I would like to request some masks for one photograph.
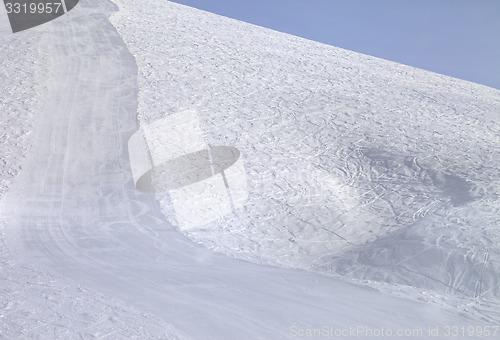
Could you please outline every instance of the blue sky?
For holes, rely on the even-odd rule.
[[[174,0],[176,2],[273,29],[351,50],[471,81],[500,89],[500,0]]]

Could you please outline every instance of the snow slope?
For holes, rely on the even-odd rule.
[[[117,0],[121,10],[112,17],[118,33],[106,18],[118,8],[107,1],[84,0],[72,12],[48,24],[14,35],[2,34],[2,124],[7,137],[1,148],[3,188],[0,210],[2,232],[0,314],[0,336],[7,338],[51,337],[244,339],[292,337],[291,327],[358,327],[426,330],[437,325],[484,326],[500,319],[490,310],[498,300],[498,235],[494,225],[498,188],[496,136],[499,93],[495,90],[307,41],[166,2]],[[244,160],[250,196],[245,206],[229,216],[183,235],[176,229],[176,219],[169,211],[169,197],[145,194],[135,190],[128,157],[128,139],[138,130],[137,111],[142,126],[185,109],[196,109],[208,144],[238,147]],[[342,280],[316,271],[339,273],[351,277],[417,286],[422,293],[408,288],[411,300],[386,293],[404,288],[392,285],[380,290]],[[445,285],[433,284],[440,275],[452,280]],[[451,261],[435,261],[431,251]],[[417,271],[413,277],[400,271]],[[480,277],[475,274],[482,259]]]
[[[13,211],[4,207],[0,212],[2,219],[0,226],[0,339],[26,339],[30,338],[45,339],[102,338],[162,338],[175,339],[181,333],[178,329],[173,334],[173,328],[160,318],[137,309],[123,301],[87,288],[71,278],[66,278],[47,268],[41,268],[36,261],[22,261],[8,249],[13,245],[5,236],[5,218],[11,215]],[[44,25],[28,31],[12,34],[3,8],[0,5],[0,115],[1,119],[0,146],[0,199],[5,194],[22,167],[30,169],[31,157],[40,152],[36,146],[40,137],[33,134],[39,124],[48,129],[52,126],[46,117],[58,120],[58,115],[52,116],[60,102],[53,100],[64,83],[54,86],[58,81],[66,79],[66,85],[76,85],[78,79],[74,74],[66,77],[68,67],[73,66],[78,71],[78,50],[72,53],[73,60],[65,60],[70,44],[58,35],[67,30],[74,36],[76,30],[86,35],[107,29],[96,30],[91,27],[95,20],[84,19],[88,14],[83,15],[81,23],[68,29],[70,20],[62,18],[48,25]],[[94,16],[100,17],[101,23],[107,21],[106,13],[117,8],[107,3],[94,10]],[[107,50],[112,50],[119,47],[111,45]],[[132,58],[132,79],[135,68]],[[100,58],[100,51],[96,50],[96,58]],[[60,43],[56,43],[54,37],[58,37]],[[35,166],[32,170],[37,175]]]
[[[128,1],[119,1],[123,9],[112,18],[139,64],[139,113],[143,124],[186,109],[197,109],[209,144],[235,146],[243,153],[251,197],[243,208],[222,220],[185,234],[209,248],[251,261],[339,274],[351,278],[417,287],[464,298],[470,303],[498,304],[500,261],[498,217],[499,169],[499,130],[500,96],[498,90],[294,37],[171,3],[146,2],[143,6],[131,8]],[[168,197],[160,197],[166,216],[172,216]]]

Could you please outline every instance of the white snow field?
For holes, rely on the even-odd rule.
[[[0,200],[0,338],[11,339],[134,339],[280,339],[304,337],[426,339],[500,339],[499,123],[500,91],[261,28],[166,1],[154,0],[82,0],[69,14],[34,29],[11,34],[2,8],[0,15]],[[142,159],[154,161],[158,151],[181,176],[184,170],[163,155],[187,156],[207,146],[212,177],[175,178],[183,185],[149,194],[136,189],[136,171],[146,172],[156,164],[137,164]],[[239,150],[238,171],[216,171],[217,150]],[[209,212],[205,224],[186,222],[185,212],[191,208],[193,215]],[[147,155],[139,158],[133,145],[142,134]],[[163,123],[181,121],[190,112],[186,128],[171,127]],[[235,204],[235,186],[244,192],[245,201]]]

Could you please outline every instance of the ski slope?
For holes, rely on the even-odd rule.
[[[38,28],[12,35],[1,21],[2,123],[1,172],[0,335],[6,338],[130,338],[261,339],[297,337],[297,331],[324,327],[405,330],[423,330],[409,338],[429,338],[429,328],[499,325],[498,120],[500,96],[497,90],[293,37],[168,2],[116,0],[118,7],[109,1],[83,0],[71,13]],[[196,111],[205,143],[238,148],[244,167],[249,199],[231,213],[197,228],[180,231],[170,196],[136,191],[129,154],[129,140],[137,131],[185,110]],[[457,337],[440,333],[442,339],[492,338],[476,333]]]

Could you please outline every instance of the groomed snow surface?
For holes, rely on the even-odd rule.
[[[0,10],[0,196],[0,338],[199,339],[274,339],[297,338],[319,329],[327,338],[474,339],[500,339],[500,325],[499,132],[500,92],[494,89],[279,33],[166,1],[82,0],[71,12],[47,24],[15,34],[10,33],[5,13]],[[185,227],[179,214],[179,191],[144,193],[135,187],[130,139],[182,116],[182,112],[196,113],[196,125],[178,131],[197,131],[184,141],[238,150],[244,173],[236,176],[227,169],[221,188],[231,196],[231,209],[202,225]],[[183,196],[183,210],[195,207],[194,215],[226,198],[208,193],[203,191],[206,202]],[[152,148],[171,151],[168,136],[172,129],[156,130]],[[247,194],[243,203],[234,204],[234,179]],[[357,330],[341,337],[339,331]]]

